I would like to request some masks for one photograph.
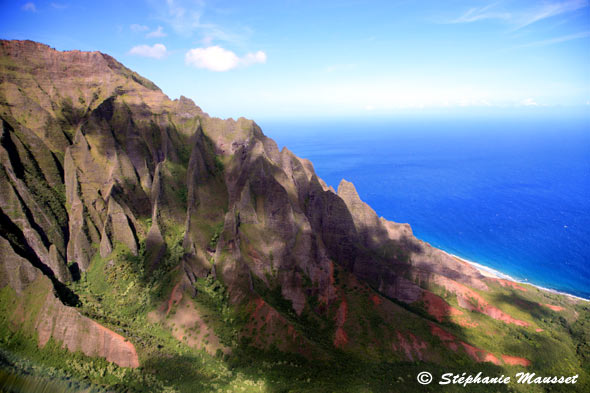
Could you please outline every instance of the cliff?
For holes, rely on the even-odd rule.
[[[570,329],[587,309],[573,300],[481,275],[475,268],[415,238],[409,225],[385,221],[360,199],[353,184],[343,180],[336,193],[316,175],[312,163],[278,147],[251,119],[225,120],[210,117],[186,97],[171,101],[157,86],[100,52],[60,52],[32,41],[0,41],[0,116],[3,124],[0,142],[0,281],[4,328],[29,335],[43,348],[49,340],[70,351],[103,358],[122,367],[152,367],[156,375],[161,371],[153,359],[175,356],[176,351],[204,351],[227,360],[250,348],[296,354],[309,361],[329,362],[342,354],[360,361],[452,365],[487,363],[496,368],[526,367],[536,370],[560,370],[557,362],[538,362],[538,347],[561,351],[571,372],[583,373],[584,356],[576,347],[579,337],[572,333],[548,334],[561,319]]]

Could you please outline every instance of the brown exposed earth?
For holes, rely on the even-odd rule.
[[[442,342],[452,350],[457,352],[458,344],[462,346],[467,354],[474,360],[478,362],[490,362],[497,365],[501,365],[503,360],[503,362],[510,365],[517,365],[528,366],[530,365],[530,361],[524,358],[501,354],[502,362],[497,356],[489,352],[471,345],[463,341],[458,340],[455,336],[447,332],[443,329],[431,323],[430,328],[433,335],[440,338]]]
[[[502,359],[506,364],[513,365],[530,366],[531,362],[528,360],[524,358],[506,355],[502,355]]]
[[[463,312],[455,308],[450,306],[445,300],[429,291],[425,290],[423,292],[422,300],[425,304],[428,313],[436,318],[440,323],[444,319],[449,316],[453,316],[462,315]]]
[[[528,322],[516,319],[494,306],[490,304],[479,294],[475,290],[471,289],[466,286],[455,281],[442,276],[436,276],[434,282],[442,286],[447,290],[457,295],[457,300],[460,307],[472,311],[476,311],[506,323],[514,324],[520,326],[529,326]]]
[[[516,282],[515,282],[504,279],[496,278],[495,278],[491,280],[493,280],[499,283],[501,286],[516,289],[525,292],[528,290]]]
[[[550,309],[557,312],[563,311],[564,309],[563,307],[549,304],[541,304],[541,303],[539,304]]]
[[[50,338],[62,342],[63,346],[73,352],[80,351],[87,355],[103,357],[107,360],[123,367],[139,367],[139,360],[134,345],[122,336],[88,318],[83,316],[73,308],[65,306],[51,294],[48,294],[36,324],[39,346],[44,347]]]

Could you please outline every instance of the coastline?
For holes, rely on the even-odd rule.
[[[466,259],[445,251],[443,250],[446,254],[456,259],[461,262],[466,263],[472,266],[478,270],[484,277],[507,280],[516,283],[529,285],[541,290],[560,295],[566,296],[574,299],[583,301],[590,302],[590,299],[585,298],[565,292],[549,288],[534,284],[528,281],[522,280],[517,279],[507,274],[501,272],[497,270]]]

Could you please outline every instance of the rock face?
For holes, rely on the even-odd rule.
[[[37,329],[40,348],[45,346],[50,337],[63,343],[64,347],[73,352],[80,351],[89,356],[97,356],[102,357],[123,367],[139,367],[139,361],[134,345],[122,336],[92,320],[81,315],[74,308],[65,306],[50,293],[42,307],[42,311],[37,320]]]
[[[41,347],[52,337],[70,350],[101,357],[128,368],[140,365],[133,343],[76,311],[76,295],[68,287],[78,272],[90,271],[96,258],[110,259],[118,247],[141,259],[148,273],[165,265],[166,256],[181,249],[175,268],[174,304],[187,305],[182,299],[193,295],[196,278],[213,274],[226,286],[232,304],[266,320],[282,339],[279,349],[309,354],[322,352],[312,337],[295,322],[318,323],[335,347],[345,350],[369,351],[359,338],[373,335],[355,322],[374,314],[388,327],[371,344],[393,357],[427,360],[442,358],[445,351],[454,353],[461,347],[455,344],[429,348],[424,339],[397,324],[401,318],[429,333],[433,322],[414,310],[431,310],[438,323],[471,311],[496,316],[510,323],[522,322],[491,306],[474,291],[486,291],[489,283],[477,270],[415,238],[409,225],[386,221],[360,199],[353,184],[343,180],[336,192],[317,177],[311,163],[276,145],[253,121],[211,118],[186,97],[171,101],[152,83],[128,69],[109,56],[98,52],[60,52],[31,41],[0,41],[0,116],[2,123],[0,143],[0,285],[21,294],[42,276],[49,288],[34,324]],[[273,338],[256,333],[255,317],[239,334],[253,337],[253,345],[268,348]],[[201,324],[198,311],[184,311],[181,323],[191,326]],[[455,295],[463,312],[449,305],[441,296]],[[439,327],[433,327],[437,337],[451,337]],[[361,294],[353,294],[346,288],[358,288]]]

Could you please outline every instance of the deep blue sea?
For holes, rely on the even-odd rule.
[[[518,279],[590,299],[590,116],[564,117],[483,117],[407,116],[397,119],[355,120],[258,121],[264,132],[278,143],[280,148],[286,146],[297,155],[311,160],[318,175],[335,188],[343,178],[353,182],[361,198],[381,216],[393,221],[409,223],[417,237],[448,252],[492,268]]]

